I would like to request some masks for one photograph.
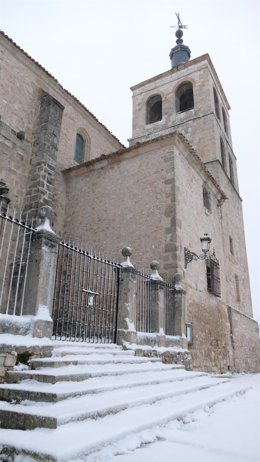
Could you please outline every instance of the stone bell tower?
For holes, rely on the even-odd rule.
[[[203,162],[207,165],[212,172],[219,177],[220,174],[216,165],[212,166],[214,162],[218,164],[229,178],[236,190],[238,191],[238,185],[236,167],[236,158],[233,151],[228,111],[230,107],[215,69],[208,54],[190,60],[191,51],[188,46],[183,44],[183,26],[178,16],[178,28],[175,34],[177,38],[176,46],[172,48],[170,53],[171,69],[165,72],[140,83],[132,87],[133,98],[132,137],[129,141],[131,146],[137,143],[149,140],[176,131],[183,133],[190,142]]]
[[[133,86],[133,104],[132,137],[129,145],[142,150],[142,143],[149,141],[149,151],[155,144],[158,167],[157,184],[161,184],[164,168],[172,178],[165,183],[173,188],[165,197],[165,205],[170,197],[171,205],[165,207],[165,215],[171,217],[170,225],[161,236],[161,241],[165,243],[165,252],[161,257],[168,272],[171,263],[182,275],[186,293],[186,323],[192,325],[195,339],[191,348],[195,365],[207,364],[212,350],[221,364],[222,360],[231,367],[247,368],[244,339],[252,338],[251,353],[256,351],[258,340],[257,327],[253,318],[243,221],[242,202],[239,191],[235,156],[233,150],[228,111],[230,106],[208,53],[190,60],[191,52],[189,47],[183,43],[183,26],[178,15],[176,45],[170,50],[171,69]],[[222,290],[213,292],[209,282],[209,273],[208,266],[192,263],[188,268],[184,266],[184,248],[195,249],[200,238],[204,233],[208,233],[212,239],[214,250],[212,255],[217,255],[219,274],[218,281]],[[188,141],[189,155],[176,143],[170,134],[181,133],[184,144]],[[163,146],[167,141],[169,145],[167,153],[170,160],[166,167],[159,167],[164,159]],[[216,344],[225,345],[223,354],[215,348]],[[144,159],[148,166],[150,159],[148,154]],[[222,324],[217,327],[220,319]]]

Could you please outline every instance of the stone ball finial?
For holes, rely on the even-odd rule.
[[[181,29],[177,29],[176,33],[175,34],[175,35],[177,38],[181,38],[183,35],[183,31]]]
[[[159,274],[158,269],[159,271],[160,266],[159,262],[155,260],[151,262],[150,267],[152,271],[152,273],[150,277],[153,280],[161,281],[163,280]]]
[[[132,254],[132,249],[129,247],[124,247],[122,250],[122,254],[124,258],[124,261],[121,263],[122,267],[127,268],[133,268],[133,266],[130,260],[130,258]]]
[[[132,254],[132,249],[129,247],[124,247],[122,250],[122,255],[125,257],[130,257]]]
[[[160,267],[160,265],[158,261],[155,260],[151,262],[150,267],[153,271],[155,270],[159,271]]]

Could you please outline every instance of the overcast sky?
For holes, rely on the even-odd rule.
[[[260,70],[259,65],[260,49],[260,0],[0,0],[0,28],[52,74],[125,144],[131,136],[131,117],[132,107],[130,86],[170,69],[169,51],[175,43],[174,30],[169,26],[176,24],[175,10],[180,13],[183,24],[190,25],[184,34],[184,43],[188,45],[194,58],[207,52],[211,57],[231,107],[230,114],[234,153],[237,157],[240,192],[243,199],[244,214],[253,303],[255,317],[260,320],[260,250],[260,145],[259,141],[260,121]]]

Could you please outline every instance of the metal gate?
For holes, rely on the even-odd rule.
[[[8,315],[14,315],[19,316],[23,315],[24,307],[25,290],[27,278],[32,236],[35,231],[32,220],[13,209],[11,215],[7,211],[5,212],[0,210],[0,313]]]
[[[137,284],[136,299],[136,327],[137,331],[147,333],[151,332],[151,279],[150,275],[141,270],[137,270],[136,273]]]
[[[98,343],[112,343],[116,342],[118,307],[119,283],[121,265],[100,257],[93,255],[88,251],[62,241],[59,246],[56,275],[53,311],[54,330],[53,334],[56,339]]]

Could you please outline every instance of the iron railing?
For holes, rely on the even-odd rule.
[[[121,265],[110,260],[94,255],[90,252],[72,243],[66,243],[62,241],[59,245],[53,311],[54,328],[53,332],[55,339],[79,341],[98,343],[111,343],[116,341],[118,306],[119,283],[120,271]]]
[[[153,282],[150,275],[142,271],[138,270],[136,272],[137,281],[136,304],[136,329],[140,332],[151,333],[151,321],[152,299],[152,286]],[[164,292],[165,325],[165,333],[168,335],[174,335],[174,305],[175,287],[174,282],[160,281],[161,286]]]
[[[143,272],[144,271],[136,270],[137,287],[136,296],[136,327],[137,331],[142,332],[147,332],[147,333],[151,332],[151,279],[150,275]]]
[[[23,315],[25,289],[26,285],[32,236],[35,231],[33,227],[33,223],[27,216],[23,217],[21,213],[17,214],[15,208],[10,216],[7,212],[0,211],[0,312],[4,314],[13,315]]]
[[[59,242],[52,316],[54,324],[53,334],[56,339],[62,339],[89,342],[111,343],[116,341],[121,265],[106,258],[96,255],[74,243]],[[24,309],[24,303],[32,238],[35,231],[34,223],[14,210],[11,216],[7,211],[0,211],[0,313],[11,315],[23,315]],[[151,275],[139,270],[135,270],[136,278],[136,331],[151,333],[152,286]],[[174,283],[163,281],[166,318],[166,334],[174,335]]]

